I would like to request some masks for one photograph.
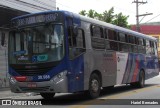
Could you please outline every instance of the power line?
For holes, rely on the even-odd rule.
[[[145,23],[149,22],[154,19],[158,17],[159,15],[160,17],[160,14],[158,14],[158,15],[145,22]]]

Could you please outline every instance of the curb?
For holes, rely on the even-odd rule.
[[[8,87],[2,87],[1,89],[0,87],[0,91],[9,91],[11,89]]]

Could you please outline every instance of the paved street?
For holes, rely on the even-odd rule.
[[[135,108],[135,105],[124,105],[126,100],[122,100],[125,99],[132,99],[130,100],[137,99],[160,99],[160,75],[156,77],[146,81],[146,85],[145,88],[140,89],[138,88],[133,88],[132,86],[128,85],[117,86],[113,89],[109,90],[105,89],[106,90],[102,90],[101,96],[97,99],[93,100],[89,100],[83,93],[71,94],[64,94],[62,93],[56,94],[55,98],[52,100],[45,100],[40,96],[39,95],[31,96],[34,94],[28,94],[20,93],[22,94],[11,93],[9,90],[5,91],[0,91],[0,98],[3,99],[24,99],[40,101],[43,103],[41,104],[50,105],[45,107],[49,108],[52,107],[54,107],[51,105],[54,105],[55,108],[63,108],[61,107],[68,108],[98,108],[96,107],[106,108],[107,106],[110,108],[116,108],[114,107],[123,108],[127,107],[125,108],[131,107]],[[113,103],[117,104],[116,102],[123,105],[108,105],[109,101],[112,101],[109,99],[120,99],[118,100],[113,100]],[[143,107],[147,108],[154,107],[160,107],[156,105],[149,106],[151,105],[138,105],[143,108]],[[37,106],[33,106],[39,108],[44,106]],[[22,107],[23,106],[18,106],[18,107]],[[27,106],[30,107],[34,107],[32,106]],[[14,108],[14,106],[11,107]],[[15,106],[16,108],[17,108],[17,106]],[[99,105],[101,106],[96,106]],[[5,107],[7,107],[6,105]]]

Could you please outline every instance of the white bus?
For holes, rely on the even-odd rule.
[[[10,83],[11,91],[16,93],[29,92],[33,92],[40,93],[45,99],[49,99],[54,97],[55,93],[73,93],[83,91],[87,91],[89,96],[92,98],[98,97],[100,93],[101,87],[106,87],[113,86],[119,84],[129,84],[134,85],[140,87],[144,87],[145,83],[145,80],[153,77],[159,75],[159,70],[157,48],[157,42],[156,38],[127,29],[93,19],[89,18],[66,11],[51,11],[39,13],[26,15],[22,16],[12,19],[13,29],[10,33],[9,40],[9,50],[8,54],[9,58],[9,65]]]

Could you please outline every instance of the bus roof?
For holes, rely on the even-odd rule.
[[[56,12],[61,12],[65,14],[65,15],[74,16],[80,18],[80,20],[82,20],[86,22],[91,22],[89,23],[95,24],[108,28],[123,32],[129,34],[134,35],[134,36],[142,38],[151,40],[156,41],[157,39],[157,38],[147,35],[141,33],[128,29],[121,27],[108,23],[94,19],[84,16],[77,14],[67,11],[59,10],[61,11],[54,10],[52,11],[48,11],[36,13],[28,14],[16,17],[11,20],[14,20],[25,17],[31,16],[33,15],[44,14]]]

